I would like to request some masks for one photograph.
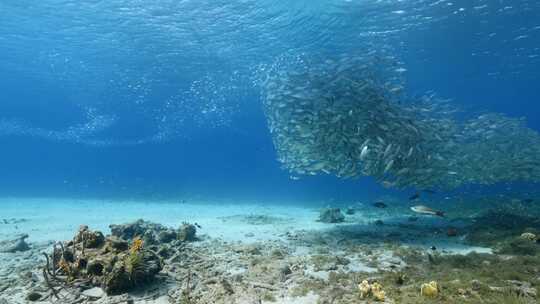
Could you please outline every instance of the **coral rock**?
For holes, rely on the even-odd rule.
[[[533,242],[537,240],[537,236],[535,234],[528,232],[524,232],[526,233],[521,234],[520,238],[526,240],[531,241]]]
[[[161,270],[163,266],[160,257],[153,251],[157,248],[149,247],[143,239],[145,234],[149,234],[153,237],[160,231],[167,229],[161,225],[140,221],[131,224],[121,225],[113,225],[117,235],[105,237],[99,232],[94,232],[82,225],[73,240],[64,244],[62,255],[59,247],[55,247],[52,257],[55,268],[65,275],[74,280],[82,279],[91,282],[91,287],[100,287],[108,294],[113,295],[127,292],[151,281]],[[133,239],[123,239],[119,237],[128,235],[138,235]]]
[[[479,291],[482,287],[482,283],[480,281],[476,280],[472,280],[471,282],[471,286],[472,290],[477,291]]]
[[[83,295],[92,299],[98,299],[103,297],[104,295],[104,290],[98,287],[93,287],[95,288],[88,289],[83,291],[82,294]]]
[[[110,248],[111,248],[115,251],[124,251],[128,250],[129,246],[128,242],[127,241],[115,236],[109,236],[108,238],[107,236],[106,242]]]
[[[166,230],[159,232],[157,237],[159,242],[164,243],[168,243],[176,239],[177,235],[175,231],[173,230]]]
[[[103,274],[104,266],[104,262],[97,260],[93,260],[88,263],[86,268],[87,274],[92,275],[100,276]]]
[[[193,224],[183,223],[179,230],[177,237],[179,241],[186,242],[195,241],[196,239],[196,228]]]
[[[512,287],[510,289],[516,294],[521,297],[527,297],[536,298],[537,296],[537,292],[536,288],[531,285],[531,283],[527,282],[523,282],[515,280],[507,280],[507,283],[511,284]]]
[[[147,250],[142,250],[142,251],[130,254],[124,263],[129,274],[133,285],[134,286],[140,285],[140,284],[152,281],[155,276],[161,271],[162,267],[161,261],[159,257],[154,252]]]
[[[158,230],[166,229],[162,225],[151,223],[140,219],[132,223],[116,225],[110,225],[111,233],[114,236],[127,240],[135,238],[137,236],[144,236],[147,231]]]
[[[27,300],[33,302],[40,300],[42,297],[42,295],[40,293],[33,291],[34,292],[30,292],[26,297]]]
[[[97,248],[104,244],[105,238],[103,234],[99,231],[93,231],[89,230],[88,226],[84,225],[81,225],[78,232],[74,238],[73,241],[75,243],[83,243],[85,248]]]
[[[123,263],[117,263],[113,268],[111,272],[105,277],[103,284],[103,288],[107,294],[111,295],[120,294],[130,289],[132,285],[129,275],[126,271]]]
[[[0,252],[9,253],[11,253],[21,251],[26,251],[30,249],[28,245],[25,241],[25,239],[29,237],[28,236],[27,234],[20,234],[9,240],[1,241],[0,242]]]
[[[345,217],[339,208],[326,208],[322,210],[321,211],[319,217],[319,221],[325,223],[339,223],[344,222],[345,218]]]

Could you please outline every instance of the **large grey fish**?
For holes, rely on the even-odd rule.
[[[443,217],[444,217],[444,213],[443,211],[435,210],[426,206],[422,205],[417,205],[410,208],[413,212],[421,214],[438,216]]]

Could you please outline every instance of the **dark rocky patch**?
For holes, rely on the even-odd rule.
[[[29,245],[26,243],[25,239],[28,238],[28,234],[19,234],[17,235],[16,235],[12,238],[7,240],[1,241],[0,242],[0,252],[8,253],[12,253],[22,251],[26,251],[30,249]]]
[[[341,211],[340,208],[326,208],[322,210],[321,211],[319,217],[319,221],[325,223],[339,223],[344,222],[345,218],[345,217]]]

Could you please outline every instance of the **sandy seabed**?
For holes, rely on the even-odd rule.
[[[0,240],[7,239],[17,234],[26,233],[31,249],[24,252],[0,253],[0,304],[27,303],[29,294],[35,291],[41,298],[34,303],[235,303],[243,304],[268,303],[365,303],[358,296],[358,283],[365,279],[373,280],[382,272],[397,272],[409,266],[399,253],[403,250],[413,250],[421,255],[436,251],[445,254],[490,253],[492,249],[467,245],[460,237],[448,237],[443,231],[448,224],[446,220],[426,217],[410,222],[411,213],[381,211],[369,205],[357,205],[354,215],[347,215],[344,223],[330,224],[318,222],[320,208],[311,208],[298,204],[248,202],[172,201],[147,202],[122,200],[89,200],[21,198],[2,198],[0,202],[1,209]],[[85,290],[88,286],[77,289],[61,288],[62,300],[53,297],[41,274],[45,260],[42,253],[51,251],[53,242],[72,240],[81,224],[106,235],[110,233],[109,225],[133,222],[139,219],[177,228],[184,222],[196,223],[198,240],[175,250],[156,282],[121,295],[108,296],[98,289]],[[383,302],[394,303],[388,295]],[[338,286],[331,286],[330,282],[339,282]],[[191,296],[185,298],[187,289]]]

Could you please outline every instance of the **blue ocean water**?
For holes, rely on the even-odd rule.
[[[442,98],[447,98],[467,111],[501,112],[513,117],[526,117],[529,127],[540,131],[540,92],[538,85],[540,74],[540,2],[531,0],[414,0],[406,1],[384,0],[273,1],[265,0],[212,1],[142,0],[79,1],[67,0],[4,0],[0,5],[0,196],[14,196],[167,198],[172,197],[223,197],[269,199],[351,199],[377,196],[388,192],[369,177],[345,181],[329,176],[310,177],[295,181],[278,163],[261,104],[260,76],[276,62],[297,56],[331,56],[338,53],[358,56],[370,49],[391,56],[403,64],[407,94],[422,95],[431,92]]]

